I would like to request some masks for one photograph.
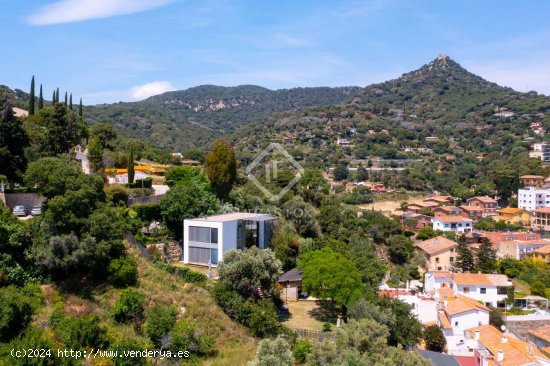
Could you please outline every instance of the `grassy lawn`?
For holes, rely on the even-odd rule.
[[[296,302],[289,302],[288,305],[290,314],[288,319],[283,322],[284,325],[290,328],[312,329],[313,330],[322,331],[324,322],[336,323],[336,319],[332,315],[329,310],[318,301],[309,301],[301,300]]]

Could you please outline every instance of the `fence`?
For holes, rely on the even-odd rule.
[[[320,341],[324,340],[327,337],[331,334],[327,332],[323,332],[309,329],[293,328],[292,329],[296,334],[299,339],[302,338],[312,339]]]
[[[140,256],[153,263],[153,259],[150,254],[145,247],[138,242],[135,237],[132,233],[128,231],[125,235],[125,238],[128,243],[138,251]]]
[[[129,198],[127,202],[129,208],[133,205],[142,204],[158,204],[164,195],[154,195],[156,196],[151,196],[139,197]]]

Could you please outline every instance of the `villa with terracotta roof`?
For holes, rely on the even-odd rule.
[[[418,250],[425,256],[427,265],[429,271],[447,271],[451,269],[453,265],[455,257],[455,250],[458,244],[454,241],[450,240],[443,236],[438,236],[438,237],[416,243],[415,245]]]
[[[481,302],[487,306],[498,307],[504,307],[508,295],[508,291],[513,288],[512,282],[508,278],[506,275],[498,274],[464,273],[453,273],[452,285],[451,286],[456,294],[463,295],[465,296]]]
[[[481,325],[466,330],[464,345],[472,348],[473,356],[475,360],[474,365],[493,366],[550,366],[550,359],[543,354],[534,346],[528,343],[502,333],[496,328],[490,325]]]
[[[438,195],[440,196],[433,196],[429,198],[424,199],[423,202],[438,205],[442,205],[451,204],[454,202],[454,198],[450,196],[442,196]]]
[[[526,187],[542,187],[545,178],[544,176],[536,175],[524,175],[519,177],[521,184]]]
[[[550,245],[548,245],[541,248],[533,250],[530,254],[530,256],[534,258],[545,262],[550,264]]]
[[[502,208],[497,210],[498,216],[496,219],[498,221],[503,221],[509,224],[517,224],[526,226],[530,224],[529,213],[525,209],[519,208],[508,207]]]
[[[449,231],[460,233],[467,233],[473,229],[473,220],[468,218],[463,217],[458,215],[442,215],[432,218],[432,227],[434,230]]]
[[[495,232],[479,230],[474,230],[474,231],[467,233],[466,237],[469,243],[479,243],[482,238],[488,238],[490,241],[494,250],[498,250],[498,245],[503,241],[511,241],[520,240],[525,241],[540,240],[542,237],[540,233],[529,231],[521,232],[523,231],[517,231]]]
[[[468,199],[467,201],[468,205],[472,206],[476,206],[482,208],[483,212],[482,217],[492,216],[496,216],[497,202],[493,198],[486,196],[477,196]]]
[[[461,205],[463,206],[459,206],[459,208],[462,212],[462,216],[466,218],[470,218],[474,220],[476,220],[482,217],[483,217],[483,215],[484,209],[480,207],[476,206],[468,205]]]
[[[490,309],[477,301],[462,295],[440,299],[440,308],[438,312],[438,319],[437,324],[442,330],[445,336],[459,336],[463,335],[465,329],[480,325],[489,324],[489,317]]]
[[[407,206],[406,211],[410,212],[421,213],[421,211],[428,210],[432,210],[439,205],[432,202],[419,202],[417,203],[412,203]]]
[[[431,291],[435,291],[445,287],[450,287],[452,280],[452,273],[448,271],[429,271],[424,274],[424,291],[428,292]]]
[[[444,216],[448,215],[448,216],[452,215],[456,215],[461,216],[462,212],[462,211],[459,207],[453,206],[440,206],[433,209],[434,215],[435,216]]]

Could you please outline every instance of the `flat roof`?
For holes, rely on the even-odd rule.
[[[268,220],[275,219],[275,217],[271,215],[267,214],[257,213],[245,213],[238,212],[234,213],[230,213],[194,218],[195,219],[187,219],[190,221],[203,221],[223,222],[241,220],[263,221]]]

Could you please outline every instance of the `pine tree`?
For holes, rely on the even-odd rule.
[[[477,258],[476,267],[477,270],[483,273],[491,273],[495,271],[496,267],[496,252],[492,248],[490,240],[487,238],[482,238],[480,243],[479,250],[477,254]]]
[[[127,172],[128,176],[128,184],[132,184],[134,181],[135,172],[134,165],[134,157],[133,150],[130,150],[130,152],[128,158]]]
[[[65,92],[64,105],[67,106],[68,104],[68,94],[69,93]]]
[[[462,272],[469,272],[473,270],[475,265],[474,258],[471,250],[469,249],[465,235],[461,235],[458,239],[458,245],[456,250],[457,256],[454,264],[454,268]]]
[[[72,94],[71,92],[69,99],[69,107],[71,111],[73,109]]]
[[[42,84],[40,84],[39,98],[38,103],[38,109],[41,110],[42,110],[44,106],[44,102],[43,93]]]
[[[28,110],[29,115],[34,115],[35,109],[35,80],[33,75],[31,82],[29,100],[29,108],[28,106],[29,112]]]
[[[83,115],[83,111],[82,98],[80,98],[79,106],[79,110],[78,113],[81,118]]]

